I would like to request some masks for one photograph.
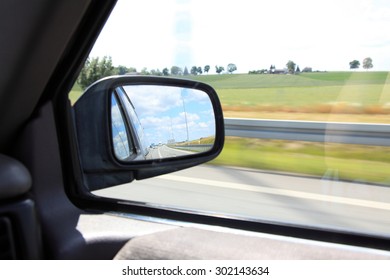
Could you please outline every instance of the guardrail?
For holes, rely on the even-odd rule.
[[[349,123],[323,122],[301,121],[269,120],[225,118],[225,135],[230,136],[247,137],[252,138],[273,139],[305,141],[320,142],[328,142],[354,144],[386,146],[390,146],[390,125],[384,124],[371,124]]]

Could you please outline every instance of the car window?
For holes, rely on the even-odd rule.
[[[147,150],[146,145],[146,141],[142,125],[141,124],[137,114],[134,107],[130,101],[124,90],[120,88],[119,87],[116,91],[123,104],[130,119],[130,122],[134,129],[137,136],[137,141],[138,149],[146,153]]]
[[[96,191],[96,195],[143,203],[163,208],[194,211],[211,215],[224,215],[246,220],[298,225],[306,227],[389,236],[390,228],[390,77],[390,34],[382,28],[390,23],[390,2],[381,0],[321,1],[189,1],[122,1],[118,3],[90,54],[88,61],[70,95],[73,102],[92,81],[87,74],[89,65],[101,65],[106,75],[150,75],[178,77],[206,82],[215,88],[222,103],[227,135],[224,150],[217,159],[207,164],[171,174]]]
[[[114,94],[111,97],[111,122],[112,132],[113,144],[115,155],[118,159],[123,160],[129,158],[133,154],[131,141],[129,142],[130,137],[128,137],[128,133],[124,119],[122,114],[119,108],[118,102]]]

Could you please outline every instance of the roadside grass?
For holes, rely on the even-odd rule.
[[[81,95],[83,91],[82,90],[79,84],[76,82],[73,87],[69,94],[69,98],[70,100],[72,105],[74,104]]]
[[[383,147],[329,143],[316,143],[296,141],[270,140],[227,137],[223,151],[211,164],[243,167],[264,170],[268,170],[301,174],[310,175],[318,177],[328,177],[328,174],[337,174],[335,179],[387,185],[390,185],[390,147]]]
[[[250,109],[244,110],[228,110],[231,108],[224,108],[224,117],[231,118],[247,118],[262,119],[285,120],[315,121],[336,122],[346,122],[369,123],[379,123],[390,124],[390,114],[361,114],[329,113],[315,113],[283,111],[254,111]]]
[[[201,145],[214,144],[215,140],[215,138],[214,136],[210,136],[208,137],[204,137],[199,139],[193,140],[186,142],[181,143],[183,144],[175,144],[178,145],[184,145],[182,146],[189,145]]]

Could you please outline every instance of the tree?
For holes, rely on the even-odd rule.
[[[295,71],[296,73],[300,73],[301,71],[298,65]]]
[[[111,57],[105,57],[100,60],[98,57],[94,58],[88,58],[85,63],[82,69],[78,78],[78,82],[83,90],[84,89],[96,81],[104,77],[109,76],[116,74],[115,68],[113,66]]]
[[[367,70],[373,68],[372,59],[369,57],[368,57],[364,59],[363,62],[363,68]]]
[[[360,66],[360,62],[358,60],[354,60],[349,63],[350,65],[350,69],[358,69]]]
[[[104,56],[101,61],[98,62],[98,72],[101,78],[109,76],[114,74],[114,66],[112,65],[112,61],[111,57]]]
[[[184,76],[188,76],[189,74],[188,68],[186,67],[185,66],[183,74]]]
[[[207,73],[208,73],[210,69],[210,65],[206,65],[204,68],[204,72]]]
[[[151,71],[150,69],[150,74],[156,76],[162,76],[163,74],[159,69],[155,70],[156,69],[152,69]]]
[[[182,75],[183,73],[182,69],[180,67],[176,66],[172,66],[171,69],[171,75]]]
[[[145,66],[141,71],[141,74],[144,75],[150,75],[150,73]]]
[[[203,67],[197,67],[197,73],[201,75],[203,73],[202,68]]]
[[[227,69],[227,70],[230,74],[235,71],[237,70],[237,68],[235,64],[232,63],[228,64]]]
[[[169,76],[169,72],[168,68],[164,68],[162,72],[164,76]]]
[[[289,60],[287,64],[286,64],[288,71],[290,74],[294,74],[295,73],[295,69],[296,65],[293,61]]]
[[[220,66],[215,66],[216,70],[216,73],[220,74],[221,73],[225,70],[224,67]]]
[[[123,75],[129,72],[129,69],[125,66],[119,65],[115,70],[116,74],[121,75]]]
[[[198,67],[197,66],[193,66],[190,71],[191,74],[193,75],[197,75],[198,73]]]
[[[137,69],[134,67],[129,67],[128,69],[128,73],[137,73]]]

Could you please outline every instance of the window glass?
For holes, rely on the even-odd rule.
[[[119,107],[118,102],[114,94],[111,94],[111,121],[112,133],[114,152],[116,157],[121,160],[124,160],[128,158],[132,155],[132,150],[131,150],[127,131],[125,122],[123,116]]]
[[[171,209],[182,209],[249,219],[390,236],[390,228],[390,106],[390,34],[383,29],[390,24],[390,2],[381,0],[275,1],[207,1],[203,0],[141,1],[124,1],[119,1],[90,55],[89,60],[109,63],[109,74],[172,76],[206,82],[215,88],[221,101],[226,122],[226,142],[224,150],[218,158],[209,164],[162,176],[121,186],[117,186],[93,192],[98,195],[137,201]],[[234,123],[242,128],[238,134],[231,132],[228,127]],[[77,84],[71,96],[77,96]],[[127,112],[133,113],[129,102]]]
[[[146,152],[147,150],[146,144],[147,142],[145,138],[144,131],[137,114],[133,105],[130,101],[128,96],[126,94],[123,89],[119,88],[116,89],[116,90],[125,108],[130,120],[130,125],[132,125],[134,130],[135,130],[135,134],[138,139],[138,148]]]

